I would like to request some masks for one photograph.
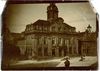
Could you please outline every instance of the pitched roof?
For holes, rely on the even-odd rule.
[[[49,21],[43,20],[38,20],[34,23],[32,24],[34,25],[38,25],[43,26],[41,25],[45,26],[49,26],[50,25]]]
[[[76,28],[74,27],[73,27],[65,23],[63,23],[66,27],[71,28]]]
[[[88,33],[87,35],[86,33],[83,39],[83,41],[96,41],[97,40],[96,33]]]

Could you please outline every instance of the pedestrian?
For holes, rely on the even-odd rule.
[[[80,61],[86,60],[85,59],[85,55],[81,55],[81,57]]]
[[[65,63],[64,61],[65,67],[69,68],[68,67],[70,66],[70,62],[67,57]]]

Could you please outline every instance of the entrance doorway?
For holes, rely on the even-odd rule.
[[[64,56],[68,55],[67,54],[67,47],[64,47]]]
[[[42,56],[42,48],[40,46],[38,49],[38,56]]]
[[[52,56],[55,56],[55,49],[52,49]]]
[[[62,56],[62,49],[63,48],[59,47],[59,56]]]

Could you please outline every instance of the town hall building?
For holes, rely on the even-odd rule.
[[[22,35],[22,39],[18,40],[16,45],[18,46],[20,50],[20,54],[23,56],[26,56],[26,58],[31,59],[35,57],[40,58],[56,57],[73,56],[77,56],[85,54],[86,55],[96,55],[97,53],[97,39],[96,32],[91,32],[92,27],[90,26],[92,25],[88,25],[86,29],[86,31],[82,32],[76,32],[76,28],[74,26],[70,26],[69,24],[65,23],[63,18],[61,17],[59,17],[59,11],[56,5],[54,4],[56,3],[50,3],[50,4],[47,8],[47,20],[42,20],[40,19],[33,23],[26,25],[25,31],[21,33]]]

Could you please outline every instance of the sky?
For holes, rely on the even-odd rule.
[[[33,23],[39,19],[46,20],[47,20],[47,6],[49,6],[49,3],[43,3],[41,4],[12,4],[8,6],[7,7],[7,12],[6,10],[7,14],[6,16],[7,20],[6,21],[9,28],[11,32],[15,32],[18,33],[23,32],[25,29],[27,24],[29,24]],[[58,6],[59,13],[59,17],[62,17],[63,18],[65,23],[71,26],[76,27],[76,31],[84,32],[89,24],[92,26],[92,31],[95,31],[96,29],[96,15],[93,10],[89,3],[56,3],[57,8]]]

